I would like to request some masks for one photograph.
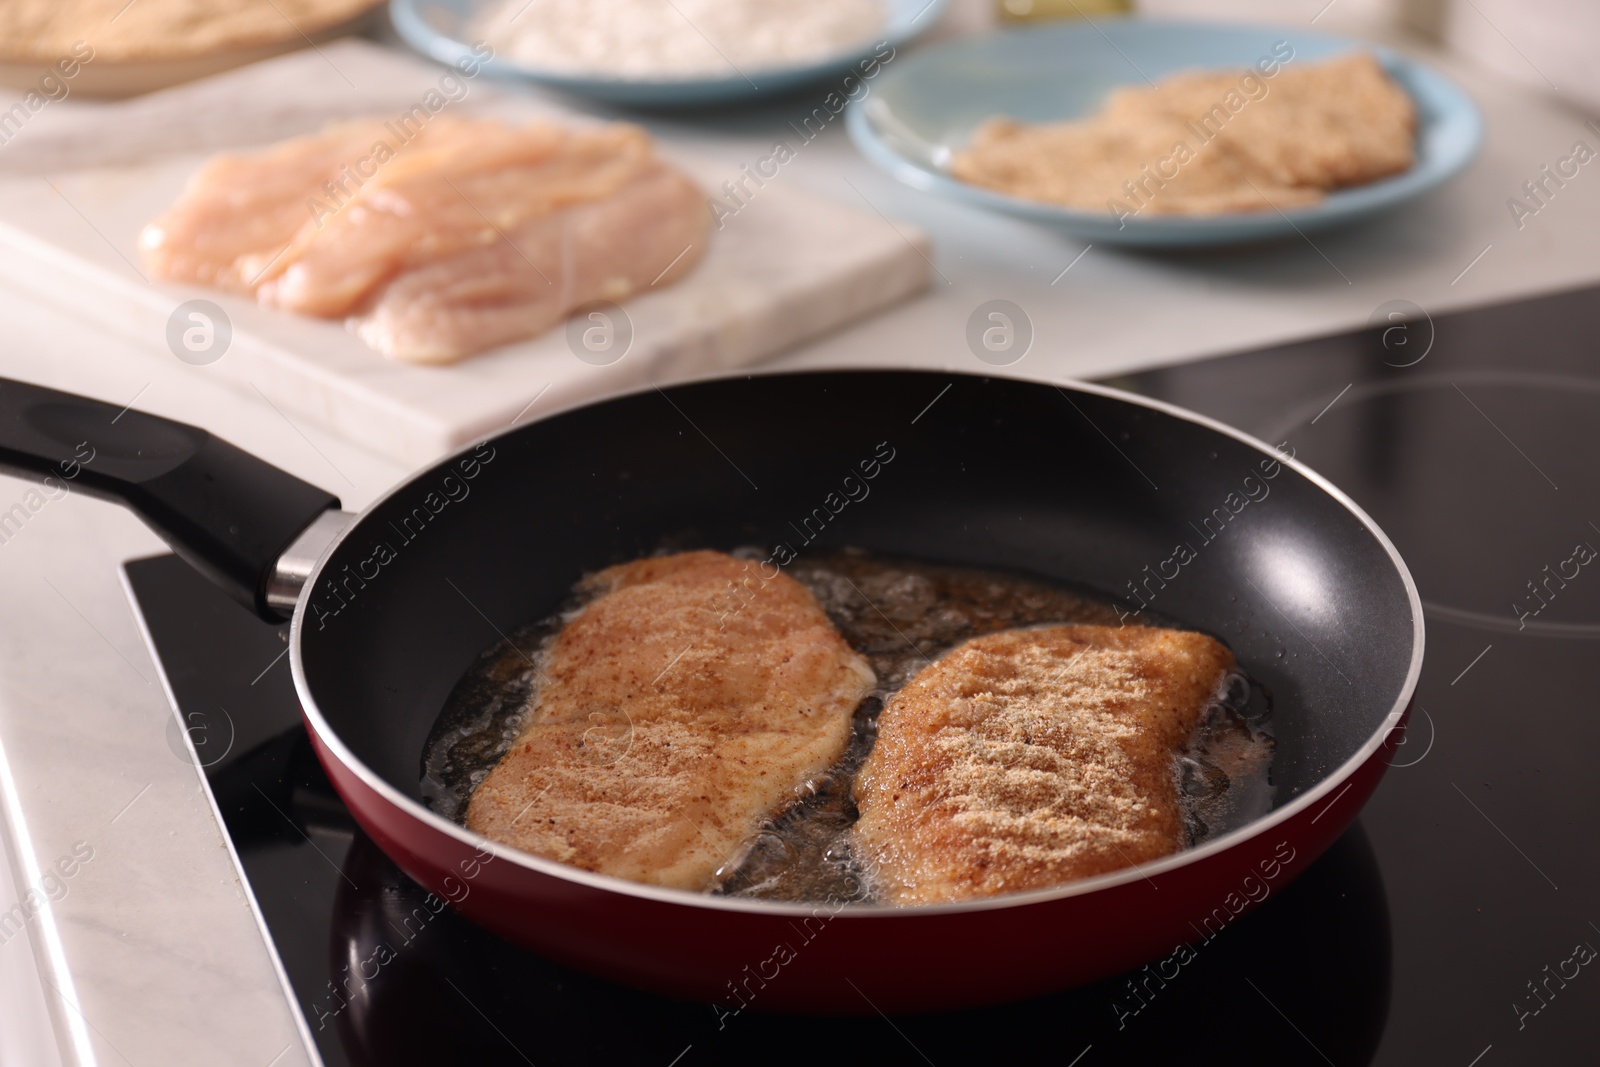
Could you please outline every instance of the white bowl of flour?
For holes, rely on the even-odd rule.
[[[637,105],[678,107],[751,100],[835,77],[874,73],[897,49],[936,23],[946,0],[391,0],[391,17],[400,36],[420,51],[450,65],[492,51],[486,73],[526,79],[594,98]]]

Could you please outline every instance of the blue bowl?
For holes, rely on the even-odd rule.
[[[887,13],[886,23],[872,41],[815,63],[773,68],[746,68],[729,76],[646,80],[551,71],[523,64],[505,56],[496,56],[482,68],[493,76],[520,79],[599,100],[626,105],[671,108],[748,102],[851,73],[858,63],[874,56],[880,41],[899,49],[936,23],[948,0],[883,0]],[[465,29],[490,0],[390,0],[390,16],[398,34],[417,51],[451,66],[464,59],[475,59]]]
[[[1163,247],[1223,245],[1307,233],[1366,217],[1426,193],[1460,172],[1478,152],[1484,131],[1479,111],[1462,89],[1432,70],[1397,53],[1365,43],[1303,29],[1123,19],[1009,31],[934,48],[897,62],[876,81],[873,94],[846,114],[852,140],[867,157],[905,183],[964,202],[1051,225],[1078,238],[1097,243]],[[1251,67],[1284,40],[1295,50],[1290,63],[1311,62],[1361,48],[1374,52],[1387,71],[1411,96],[1419,113],[1415,163],[1406,173],[1334,192],[1315,205],[1201,217],[1153,216],[1125,218],[1022,199],[961,182],[946,173],[951,154],[966,145],[978,124],[999,113],[1028,122],[1060,121],[1093,112],[1111,89],[1188,69]]]

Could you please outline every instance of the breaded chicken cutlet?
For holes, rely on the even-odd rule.
[[[1054,626],[1001,632],[969,640],[921,671],[884,707],[874,748],[856,778],[856,854],[874,874],[878,899],[895,904],[938,903],[1046,887],[1135,865],[1175,852],[1186,844],[1173,757],[1190,740],[1236,661],[1226,647],[1201,633],[1142,627]]]
[[[1288,65],[1270,79],[1235,70],[1186,72],[1111,92],[1100,111],[1078,120],[1035,124],[994,117],[977,128],[968,147],[954,156],[949,171],[959,180],[1023,198],[1087,211],[1138,214],[1209,215],[1299,207],[1320,201],[1328,191],[1378,180],[1407,170],[1414,164],[1417,115],[1413,101],[1371,54],[1360,52],[1315,63]]]
[[[585,584],[598,595],[567,623],[544,653],[533,708],[518,739],[469,799],[466,826],[517,849],[596,872],[656,885],[699,890],[711,889],[714,873],[763,822],[793,799],[798,785],[836,763],[850,742],[853,711],[876,681],[869,665],[843,641],[809,591],[787,576],[750,580],[750,564],[721,553],[702,551],[640,560],[603,570]]]

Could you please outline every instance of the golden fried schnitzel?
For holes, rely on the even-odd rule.
[[[1235,661],[1227,648],[1203,634],[1147,627],[1053,626],[1005,631],[969,640],[921,671],[891,699],[879,717],[877,742],[855,781],[857,854],[875,874],[878,899],[897,904],[937,903],[1050,886],[1160,858],[1186,845],[1174,754],[1189,741]]]
[[[711,889],[715,871],[769,818],[796,796],[796,788],[840,759],[850,740],[853,709],[876,682],[870,666],[844,642],[807,589],[785,575],[764,579],[753,565],[720,553],[701,551],[635,561],[602,571],[585,584],[596,596],[556,636],[545,652],[531,714],[514,745],[471,796],[466,826],[517,849],[593,871],[662,886]]]

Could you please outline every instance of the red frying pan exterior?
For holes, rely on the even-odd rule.
[[[326,722],[305,716],[319,762],[363,829],[410,877],[480,925],[542,956],[616,981],[678,998],[718,1004],[722,1013],[744,1010],[839,1013],[928,1011],[1002,1002],[1081,985],[1146,964],[1141,981],[1167,981],[1229,923],[1282,889],[1345,831],[1378,785],[1409,718],[1409,705],[1391,730],[1311,793],[1259,824],[1207,846],[1146,867],[1089,881],[1080,892],[1043,891],[970,904],[910,908],[735,906],[708,896],[681,892],[640,895],[541,870],[512,853],[488,854],[435,819],[420,818],[325,737]]]

